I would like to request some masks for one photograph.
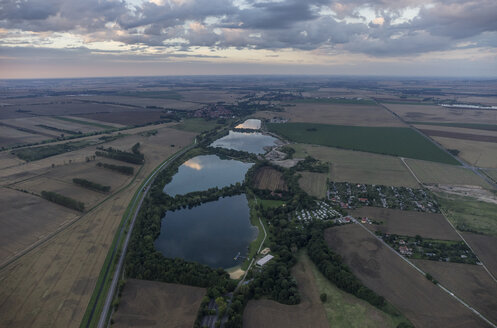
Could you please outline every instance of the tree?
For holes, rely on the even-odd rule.
[[[322,293],[321,295],[320,293],[320,298],[323,303],[325,303],[327,300],[327,295],[326,293]]]

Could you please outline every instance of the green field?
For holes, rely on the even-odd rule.
[[[312,144],[370,152],[432,161],[456,165],[460,165],[458,161],[435,145],[422,135],[410,128],[392,127],[370,127],[331,125],[307,123],[286,123],[280,124],[274,123],[270,123],[266,125],[270,131],[290,140],[296,142]]]
[[[307,193],[318,198],[323,198],[326,196],[327,186],[327,178],[329,178],[329,173],[302,172],[298,173],[302,176],[299,180],[299,184],[302,189]]]
[[[491,203],[479,201],[473,198],[446,194],[437,192],[435,194],[439,203],[449,219],[458,230],[474,232],[497,236],[497,205]]]
[[[328,321],[331,327],[396,327],[402,322],[408,323],[407,319],[401,315],[395,316],[383,312],[366,302],[358,298],[339,289],[323,276],[323,275],[309,258],[305,251],[299,251],[299,260],[305,263],[307,267],[311,269],[314,276],[319,294],[326,293],[327,297],[327,301],[323,303]]]
[[[185,119],[180,123],[174,126],[174,128],[181,130],[192,132],[195,132],[199,133],[211,130],[224,124],[218,124],[216,120],[208,120],[208,121],[202,118],[193,118],[191,119]]]
[[[283,206],[281,205],[285,204],[285,201],[277,200],[269,200],[257,198],[257,202],[261,204],[262,205],[264,209],[278,207]]]
[[[493,124],[489,124],[467,123],[453,123],[433,122],[406,122],[413,125],[427,125],[438,126],[455,127],[471,129],[484,130],[493,131],[497,131],[497,125]]]

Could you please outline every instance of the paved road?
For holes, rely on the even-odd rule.
[[[108,275],[113,262],[113,258],[117,251],[123,234],[129,220],[131,214],[134,215],[129,226],[128,232],[124,241],[120,256],[111,284],[107,293],[106,298],[98,324],[99,328],[107,327],[108,323],[109,312],[115,293],[124,262],[125,257],[130,238],[133,230],[136,219],[144,199],[153,181],[159,172],[180,156],[195,146],[196,142],[195,143],[185,148],[174,155],[163,163],[157,168],[153,172],[140,188],[144,188],[138,192],[134,199],[132,209],[139,202],[136,209],[133,213],[129,213],[124,225],[123,223],[119,233],[119,240],[112,251],[112,259],[108,263],[103,281],[106,281]],[[90,324],[98,304],[98,299],[103,296],[102,293],[104,284],[101,284],[98,293],[96,301],[95,301],[89,318],[87,322],[87,328]]]

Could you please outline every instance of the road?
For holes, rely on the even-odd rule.
[[[186,147],[165,161],[151,173],[147,180],[143,183],[134,198],[131,209],[137,207],[134,211],[130,211],[126,218],[124,223],[121,227],[119,234],[118,241],[112,250],[111,260],[108,262],[105,273],[98,291],[97,297],[93,305],[86,327],[89,327],[91,323],[99,302],[98,301],[102,295],[104,286],[113,263],[114,263],[114,257],[117,252],[127,225],[131,215],[133,216],[123,244],[120,256],[113,277],[111,284],[107,292],[105,302],[99,319],[98,326],[100,328],[106,327],[108,323],[109,312],[115,293],[124,262],[126,252],[133,229],[137,217],[144,199],[153,181],[159,172],[180,156],[194,147],[196,143],[196,139],[193,145]]]

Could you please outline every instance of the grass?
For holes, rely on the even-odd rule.
[[[299,99],[291,101],[294,103],[317,103],[328,104],[326,103],[333,104],[350,104],[371,105],[376,105],[376,102],[372,100],[364,99],[356,99],[336,98],[302,98],[304,99]]]
[[[258,203],[262,204],[262,205],[264,209],[271,208],[279,207],[286,203],[285,201],[277,200],[271,200],[259,199],[258,197]]]
[[[303,172],[298,173],[302,176],[299,180],[299,184],[302,189],[308,194],[319,198],[323,198],[326,196],[327,184],[327,178],[330,178],[328,173]]]
[[[174,126],[174,128],[181,130],[200,133],[211,130],[219,126],[224,125],[222,124],[218,124],[216,120],[210,120],[208,121],[202,118],[194,118],[190,119],[185,119],[180,123]]]
[[[422,183],[431,184],[468,185],[474,185],[489,188],[491,187],[486,181],[469,169],[462,167],[458,167],[450,165],[418,160],[407,159],[406,162],[413,171],[416,176]]]
[[[388,104],[400,104],[411,105],[430,106],[437,105],[433,102],[424,102],[406,101],[382,101],[380,100],[381,103]]]
[[[435,193],[438,201],[445,212],[447,217],[456,228],[461,231],[467,231],[497,236],[497,205],[495,204],[479,201],[473,198],[454,195],[450,195],[443,193]]]
[[[438,126],[455,127],[471,129],[483,130],[492,131],[497,131],[497,125],[493,124],[489,124],[467,123],[454,123],[432,122],[419,122],[413,121],[415,122],[406,122],[413,125],[427,125]]]
[[[456,165],[461,165],[454,158],[442,150],[422,135],[411,128],[393,127],[370,127],[316,124],[312,123],[286,123],[280,124],[270,123],[266,125],[270,131],[296,142],[320,145],[390,155],[426,160]]]
[[[249,264],[252,258],[256,255],[261,243],[265,236],[264,231],[259,220],[259,214],[255,207],[256,203],[260,202],[260,199],[257,199],[252,196],[247,194],[247,197],[250,209],[250,220],[252,225],[258,227],[258,234],[256,239],[250,243],[249,247],[249,251],[246,259],[241,266],[241,270],[247,270]],[[269,232],[267,225],[262,218],[261,220],[267,233]],[[264,243],[265,245],[268,241],[267,237]]]
[[[28,161],[33,161],[57,155],[63,153],[77,150],[85,147],[91,144],[91,141],[77,141],[75,142],[70,142],[58,144],[43,146],[27,148],[23,148],[16,150],[11,151],[12,154],[18,157],[23,160]]]
[[[99,123],[82,120],[80,120],[72,118],[57,116],[53,117],[53,118],[68,122],[80,124],[90,126],[101,128],[108,130],[113,130],[117,129],[116,127]]]
[[[379,310],[368,303],[358,298],[339,289],[325,277],[308,257],[304,250],[299,253],[299,259],[305,262],[312,271],[319,294],[326,293],[328,299],[323,304],[330,327],[397,327],[401,322],[410,323],[403,315],[390,315]],[[385,310],[391,313],[398,312],[392,306],[388,304]]]

